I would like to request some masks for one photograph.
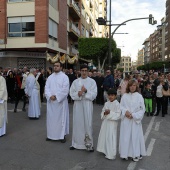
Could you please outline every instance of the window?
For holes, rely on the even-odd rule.
[[[49,4],[55,9],[57,10],[58,8],[58,0],[49,0]]]
[[[58,33],[57,27],[57,23],[51,19],[49,19],[49,38],[51,38],[57,41],[57,31]]]
[[[16,17],[8,18],[8,36],[11,37],[28,37],[35,36],[35,22],[33,21],[36,19],[32,16],[28,16],[30,17]]]

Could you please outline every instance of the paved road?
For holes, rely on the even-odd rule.
[[[46,105],[45,102],[42,106],[42,117],[38,120],[29,120],[26,113],[21,111],[21,105],[19,105],[19,112],[13,113],[14,104],[8,104],[8,112],[9,122],[7,126],[7,135],[0,138],[0,170],[127,170],[170,170],[170,110],[168,115],[164,118],[160,116],[156,117],[144,117],[143,122],[143,127],[146,143],[147,152],[148,156],[144,157],[141,161],[135,163],[131,161],[124,161],[120,159],[118,154],[116,160],[109,160],[105,159],[103,154],[97,152],[91,153],[84,151],[80,151],[76,150],[70,151],[69,146],[71,145],[72,115],[72,104],[70,104],[70,135],[67,136],[67,142],[63,144],[59,142],[46,141]],[[99,132],[101,124],[100,115],[102,107],[94,104],[94,119],[93,123],[94,131],[94,143],[96,147]]]

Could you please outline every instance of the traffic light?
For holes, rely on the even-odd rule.
[[[153,25],[154,19],[151,13],[149,16],[149,24]]]

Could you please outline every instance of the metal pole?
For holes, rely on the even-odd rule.
[[[109,28],[109,46],[108,59],[109,59],[108,62],[109,68],[112,72],[111,67],[111,37],[112,39],[111,32],[111,0],[110,1],[110,11],[109,15],[110,15],[109,19],[110,23]]]
[[[131,21],[136,20],[149,19],[149,17],[144,17],[146,18],[135,18],[127,20],[118,25],[112,33],[111,37],[113,40],[113,36],[117,30],[120,26],[125,24],[127,22]]]

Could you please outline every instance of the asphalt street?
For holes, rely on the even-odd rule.
[[[136,163],[130,160],[126,161],[121,160],[118,153],[117,154],[116,160],[109,160],[105,159],[104,155],[96,151],[92,153],[86,151],[74,150],[68,150],[71,144],[72,124],[72,110],[73,104],[69,104],[70,110],[70,134],[66,137],[67,141],[66,143],[56,142],[50,141],[46,141],[46,103],[42,103],[42,114],[39,120],[29,120],[27,116],[27,112],[23,112],[21,109],[22,103],[20,103],[18,108],[18,112],[16,113],[13,112],[14,104],[8,104],[8,115],[7,134],[0,138],[0,170],[169,170],[170,168],[170,107],[168,114],[164,118],[160,115],[156,117],[148,117],[144,116],[143,123],[143,130],[146,143],[147,155],[143,159]],[[94,138],[94,144],[96,148],[100,128],[101,124],[100,115],[102,107],[94,104],[93,128]],[[118,140],[119,138],[119,127],[118,129]]]

